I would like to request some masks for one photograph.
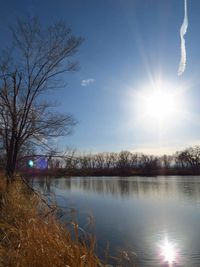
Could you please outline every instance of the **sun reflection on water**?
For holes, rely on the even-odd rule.
[[[178,260],[178,248],[176,243],[175,242],[171,242],[167,239],[169,238],[165,238],[159,245],[159,251],[160,257],[163,263],[168,264],[169,267],[175,266],[173,265],[176,264]]]

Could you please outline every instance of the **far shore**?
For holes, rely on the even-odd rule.
[[[99,177],[106,176],[118,176],[129,177],[133,176],[150,177],[155,176],[153,177],[160,176],[200,176],[200,169],[177,169],[173,168],[167,169],[162,168],[158,169],[150,169],[152,170],[146,169],[128,169],[124,170],[120,169],[93,169],[81,170],[73,169],[69,170],[63,169],[47,169],[43,170],[39,169],[28,169],[20,170],[23,176],[41,176],[68,177],[81,176],[85,177],[90,176],[95,176]]]

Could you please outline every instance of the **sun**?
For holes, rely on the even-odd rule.
[[[163,125],[166,124],[171,124],[174,119],[179,119],[181,115],[182,111],[182,97],[180,92],[182,92],[179,88],[171,83],[161,80],[163,81],[156,82],[150,86],[146,85],[141,89],[137,91],[137,96],[135,100],[137,114],[141,121],[145,124],[152,123],[150,124],[158,123]]]
[[[170,92],[164,91],[161,87],[160,89],[152,91],[151,93],[147,93],[143,100],[144,102],[142,105],[144,109],[144,113],[149,117],[159,120],[165,120],[172,116],[176,111],[176,99],[174,95]]]

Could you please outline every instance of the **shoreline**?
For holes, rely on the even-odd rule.
[[[29,170],[24,170],[20,171],[23,177],[24,176],[48,176],[61,177],[59,176],[69,177],[84,176],[82,177],[93,176],[99,177],[108,176],[106,177],[113,176],[129,177],[134,176],[145,177],[170,176],[200,176],[200,169],[196,170],[192,169],[161,169],[149,170],[137,169],[125,170],[111,169],[107,170],[103,169],[103,170],[98,169],[92,170],[91,169],[85,170],[77,170],[55,169],[41,170],[37,169],[27,169]]]

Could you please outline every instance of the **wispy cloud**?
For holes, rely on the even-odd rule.
[[[184,36],[186,35],[188,26],[188,22],[187,7],[187,0],[184,0],[184,7],[185,11],[184,20],[180,30],[181,44],[181,57],[178,73],[178,75],[182,75],[185,70],[186,66],[186,51],[185,40]]]
[[[96,81],[94,80],[96,79],[90,78],[89,79],[85,79],[81,81],[81,86],[88,86]]]

